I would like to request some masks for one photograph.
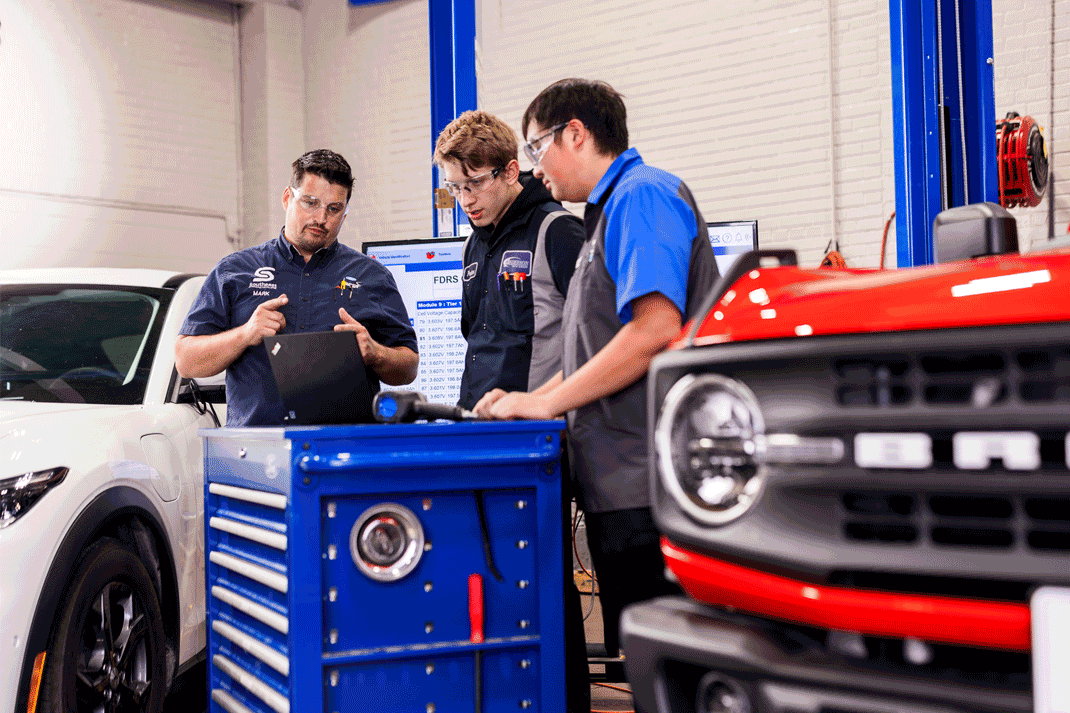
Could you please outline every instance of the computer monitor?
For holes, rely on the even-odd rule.
[[[467,345],[460,331],[463,237],[442,237],[429,239],[392,240],[362,243],[361,251],[383,264],[392,273],[417,335],[420,359],[417,379],[408,388],[421,391],[429,402],[455,404],[460,396],[460,382]]]
[[[707,223],[710,241],[713,248],[720,275],[725,275],[738,256],[747,252],[758,249],[758,226],[756,220],[745,221],[711,222]]]

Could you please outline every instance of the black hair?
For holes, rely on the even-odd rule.
[[[305,153],[292,163],[293,172],[290,185],[295,188],[299,188],[306,174],[312,174],[320,177],[332,184],[343,186],[347,189],[347,203],[351,197],[354,181],[350,165],[341,155],[327,149],[319,149]]]
[[[526,109],[521,122],[522,133],[526,136],[529,125],[534,122],[546,130],[577,118],[591,132],[600,153],[616,157],[628,149],[628,134],[623,96],[604,81],[570,78],[560,80],[542,90]]]

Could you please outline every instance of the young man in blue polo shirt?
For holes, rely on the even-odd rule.
[[[616,652],[620,611],[629,604],[680,590],[665,579],[658,534],[651,515],[647,465],[646,374],[653,356],[665,349],[699,305],[718,275],[704,220],[687,186],[678,177],[646,165],[635,149],[629,149],[625,107],[621,95],[604,82],[567,78],[544,89],[526,109],[521,125],[535,172],[558,201],[585,201],[585,240],[565,303],[563,321],[564,347],[562,372],[532,393],[490,392],[475,409],[496,418],[550,418],[567,414],[573,473],[578,483],[593,563],[598,581],[607,649]]]
[[[411,383],[418,368],[417,338],[391,273],[377,262],[337,241],[354,184],[351,169],[343,157],[327,149],[308,152],[293,162],[293,175],[281,198],[286,212],[285,225],[276,239],[225,256],[210,273],[188,315],[176,345],[176,366],[180,375],[196,379],[227,371],[228,426],[261,426],[282,424],[284,412],[263,344],[263,337],[284,333],[327,331],[351,331],[359,345],[369,380],[375,390],[380,380],[393,386]]]
[[[436,143],[434,161],[442,172],[446,186],[468,217],[474,231],[464,244],[461,330],[468,343],[458,405],[470,410],[490,389],[527,390],[539,387],[561,368],[560,322],[564,300],[584,236],[583,223],[555,201],[541,182],[528,171],[519,171],[517,135],[499,118],[484,111],[467,111],[444,128]]]

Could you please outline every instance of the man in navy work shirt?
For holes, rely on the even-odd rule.
[[[358,343],[373,389],[380,380],[393,386],[411,383],[418,368],[417,338],[390,271],[377,262],[336,240],[346,214],[353,184],[352,169],[343,157],[325,149],[305,153],[293,163],[293,175],[281,198],[286,212],[285,224],[277,239],[224,256],[208,276],[184,323],[176,345],[176,366],[180,376],[192,378],[211,376],[226,370],[228,426],[281,425],[285,413],[263,345],[263,337],[287,333],[327,331],[351,331]]]
[[[680,590],[665,579],[658,534],[651,514],[648,478],[646,407],[646,376],[651,360],[669,344],[697,309],[718,275],[704,220],[689,189],[678,177],[646,165],[635,149],[629,149],[625,107],[621,95],[605,82],[566,78],[544,89],[526,109],[521,126],[536,173],[558,201],[587,201],[584,219],[586,236],[566,299],[563,317],[564,348],[562,373],[532,393],[491,392],[475,407],[478,412],[499,418],[551,418],[567,413],[570,452],[587,524],[587,535],[600,594],[607,650],[616,655],[620,612],[626,605]]]

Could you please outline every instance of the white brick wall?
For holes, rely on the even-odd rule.
[[[243,195],[242,244],[246,247],[259,244],[276,236],[283,224],[285,213],[281,203],[281,197],[290,176],[292,162],[305,151],[305,76],[303,56],[303,17],[299,11],[283,6],[260,4],[242,8],[240,18],[242,120],[242,187]]]
[[[623,4],[616,0],[586,3],[579,12],[552,12],[552,4],[505,0],[481,5],[481,106],[502,116],[519,130],[519,119],[528,102],[546,85],[567,75],[606,79],[626,96],[631,140],[648,162],[674,172],[690,184],[708,221],[758,219],[762,247],[794,247],[805,265],[818,265],[830,238],[837,237],[851,265],[876,266],[879,260],[881,230],[894,205],[890,104],[891,98],[887,3],[879,0],[778,2],[754,0],[732,3],[681,0],[668,9],[659,3]],[[519,66],[514,60],[517,47],[529,49]]]
[[[350,6],[345,0],[307,0],[305,13],[304,51],[307,73],[306,93],[307,149],[330,148],[342,154],[353,167],[357,186],[339,239],[356,248],[367,240],[432,238],[430,170],[433,143],[431,138],[428,8],[427,0],[399,0],[362,7]]]
[[[551,2],[501,1],[479,3],[480,104],[518,127],[526,104],[546,85],[567,75],[606,79],[626,95],[632,141],[648,161],[679,174],[691,186],[708,220],[757,219],[763,247],[795,247],[803,265],[816,265],[833,235],[850,265],[870,268],[879,265],[882,229],[895,207],[889,16],[887,0],[840,0],[785,3],[766,0],[714,3],[703,0],[679,0],[668,7],[661,3],[625,4],[617,0],[593,1],[578,7]],[[1070,217],[1070,147],[1070,99],[1070,0],[994,0],[997,116],[1013,109],[1033,116],[1046,128],[1055,179],[1055,233],[1062,234]],[[1048,201],[1034,209],[1016,209],[1023,247],[1047,239]],[[894,221],[884,264],[896,265]],[[517,64],[517,47],[527,50]],[[1053,43],[1052,14],[1057,18]]]
[[[0,105],[10,107],[0,125],[6,171],[0,172],[0,235],[14,235],[3,266],[97,264],[207,269],[230,248],[227,233],[249,246],[274,235],[283,221],[279,200],[293,159],[306,149],[329,146],[344,154],[357,172],[358,186],[342,237],[345,242],[430,235],[429,158],[431,154],[427,0],[400,0],[359,8],[340,0],[305,0],[303,12],[278,3],[248,5],[238,12],[219,0],[34,0],[0,7]],[[477,3],[480,104],[517,126],[524,107],[542,87],[564,76],[602,77],[626,93],[633,142],[650,162],[676,172],[690,184],[709,220],[758,219],[762,245],[796,247],[804,265],[815,265],[832,235],[853,266],[877,266],[882,228],[895,205],[887,1],[839,0],[638,3],[593,0],[577,8],[557,0],[490,0]],[[1016,209],[1023,247],[1042,245],[1051,223],[1061,236],[1070,219],[1070,0],[994,0],[996,116],[1012,110],[1032,116],[1044,127],[1054,179],[1047,198],[1035,209]],[[893,228],[886,265],[895,265]]]
[[[0,45],[0,105],[5,107],[0,136],[7,169],[0,173],[0,232],[19,248],[4,259],[5,266],[48,265],[122,265],[193,270],[209,266],[230,248],[226,236],[238,229],[237,85],[232,7],[220,2],[101,0],[39,0],[4,4],[0,17],[3,33]]]

